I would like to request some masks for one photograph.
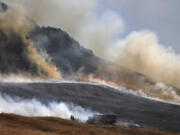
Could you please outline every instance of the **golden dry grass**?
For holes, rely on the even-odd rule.
[[[171,132],[152,129],[138,128],[125,128],[121,126],[100,126],[84,124],[72,121],[65,120],[57,118],[49,117],[28,117],[20,116],[12,114],[0,114],[0,135],[180,135],[180,134]]]

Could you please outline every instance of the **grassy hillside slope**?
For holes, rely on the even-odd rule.
[[[158,130],[153,129],[137,128],[125,128],[121,126],[100,126],[84,124],[71,121],[65,120],[59,118],[47,117],[28,117],[20,116],[12,114],[0,114],[0,134],[3,135],[180,135],[180,134]]]

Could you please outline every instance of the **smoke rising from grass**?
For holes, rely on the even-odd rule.
[[[29,76],[40,76],[43,78],[51,78],[56,79],[60,78],[60,74],[54,65],[49,61],[42,57],[40,53],[36,50],[34,42],[28,39],[28,35],[31,30],[35,27],[31,21],[27,18],[25,9],[19,5],[14,4],[6,11],[1,11],[0,14],[0,29],[1,39],[0,46],[1,72],[2,70],[4,74],[12,73],[16,73],[29,74]]]
[[[125,40],[118,45],[120,47],[118,55],[114,59],[116,63],[124,67],[136,72],[143,74],[148,77],[152,80],[156,82],[162,82],[169,85],[179,88],[180,88],[180,79],[176,76],[180,76],[180,59],[179,55],[175,54],[171,48],[166,48],[162,45],[158,43],[158,40],[155,34],[151,32],[146,31],[142,31],[140,32],[134,32],[129,35]]]
[[[180,84],[180,79],[176,76],[179,76],[180,72],[180,56],[177,54],[175,54],[172,48],[168,48],[164,46],[159,43],[157,37],[153,32],[147,31],[140,31],[136,32],[133,32],[124,39],[118,41],[114,46],[115,47],[109,46],[105,47],[104,56],[109,56],[104,58],[116,64],[102,72],[109,72],[110,77],[117,82],[137,91],[143,92],[149,96],[171,101],[180,102],[179,92]]]
[[[61,103],[53,102],[49,103],[46,105],[34,99],[30,100],[24,100],[20,98],[16,97],[12,97],[5,95],[0,94],[0,113],[12,113],[21,115],[26,116],[51,116],[58,117],[66,119],[70,119],[71,114],[72,115],[76,117],[75,118],[82,122],[86,122],[88,118],[96,114],[99,114],[96,112],[94,112],[90,110],[82,108],[81,106],[75,105],[71,103],[59,102]]]

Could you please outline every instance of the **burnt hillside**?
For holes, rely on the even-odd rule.
[[[100,61],[100,59],[95,56],[91,50],[86,49],[83,47],[76,41],[67,34],[67,33],[60,29],[49,27],[36,27],[36,28],[31,34],[31,39],[37,44],[39,51],[43,51],[41,49],[49,55],[52,59],[52,60],[55,64],[60,70],[62,72],[65,74],[72,74],[72,73],[80,71],[86,73],[91,73],[96,71],[97,70],[97,66]]]

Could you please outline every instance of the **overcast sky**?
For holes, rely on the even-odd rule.
[[[124,35],[126,35],[132,31],[137,30],[150,30],[156,33],[159,39],[160,43],[165,45],[170,46],[175,49],[176,52],[180,53],[180,44],[179,46],[180,40],[180,0],[103,0],[102,3],[102,7],[106,10],[108,9],[116,11],[121,17],[124,20],[125,24],[125,30]]]

